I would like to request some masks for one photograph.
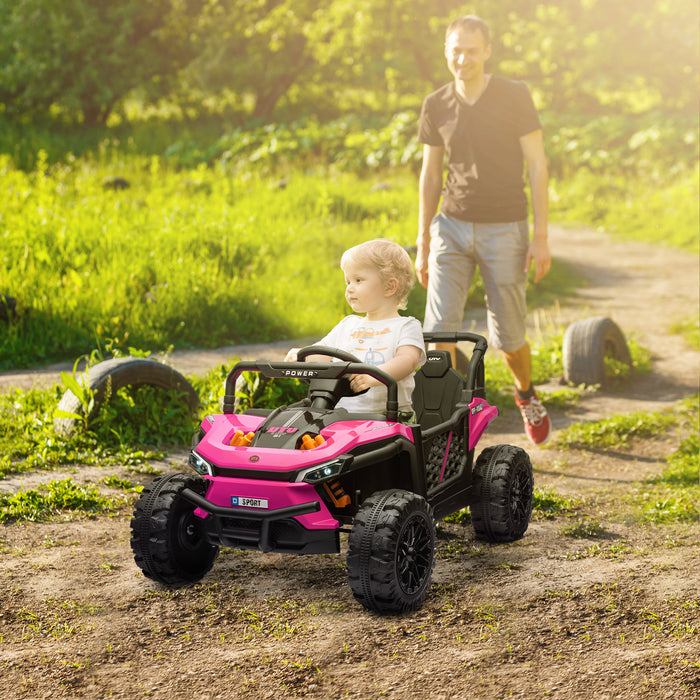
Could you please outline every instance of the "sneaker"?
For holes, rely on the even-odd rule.
[[[516,404],[520,410],[523,418],[525,431],[529,439],[535,444],[541,444],[547,441],[551,428],[550,420],[547,411],[535,394],[529,399],[519,400],[516,392],[515,397]]]

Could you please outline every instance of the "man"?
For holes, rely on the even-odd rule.
[[[454,80],[425,98],[419,126],[419,141],[425,145],[419,187],[419,226],[416,267],[419,282],[428,289],[424,331],[454,331],[462,328],[464,306],[477,264],[486,288],[490,345],[501,350],[514,379],[516,403],[520,409],[528,437],[538,445],[549,437],[550,420],[531,383],[531,357],[525,331],[527,272],[534,261],[536,283],[550,270],[551,259],[547,242],[548,176],[540,122],[526,85],[485,73],[485,64],[491,53],[489,28],[483,20],[471,14],[453,21],[446,31],[445,56]],[[529,237],[527,203],[523,179],[523,158],[526,163],[533,210],[534,227],[532,241]],[[447,153],[447,175],[443,189],[443,159]],[[452,352],[454,365],[454,346],[442,346]],[[440,211],[436,213],[442,195]]]

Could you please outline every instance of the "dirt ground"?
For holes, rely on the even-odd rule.
[[[368,613],[354,601],[346,579],[344,555],[295,556],[223,550],[211,572],[198,585],[169,591],[144,578],[133,562],[129,544],[130,505],[114,515],[74,521],[10,525],[0,528],[0,692],[3,698],[238,698],[468,698],[536,697],[587,698],[691,698],[700,696],[700,527],[694,526],[641,527],[623,516],[625,502],[639,487],[639,478],[660,472],[683,436],[676,430],[614,450],[565,450],[528,445],[515,411],[508,411],[490,427],[480,447],[506,442],[527,448],[533,462],[536,484],[582,500],[581,512],[602,524],[603,532],[588,540],[563,535],[568,518],[534,519],[522,540],[505,546],[477,542],[470,525],[439,524],[438,562],[425,606],[410,615],[383,617]],[[694,255],[613,239],[599,232],[552,228],[552,254],[583,272],[589,283],[551,318],[562,325],[591,316],[608,315],[654,354],[654,371],[622,390],[585,394],[574,413],[552,413],[554,428],[637,409],[663,411],[697,390],[700,353],[668,330],[672,324],[698,312],[698,261]],[[188,375],[235,357],[279,357],[289,343],[265,347],[225,348],[218,352],[176,353],[170,361]],[[144,484],[153,477],[124,469],[88,467],[5,479],[0,488],[13,490],[69,475],[76,480],[97,481],[112,473]],[[0,389],[56,380],[59,366],[33,373],[6,373],[0,377]],[[184,451],[151,466],[163,472],[186,470]],[[472,328],[484,329],[478,315]]]

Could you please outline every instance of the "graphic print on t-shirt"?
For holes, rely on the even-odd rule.
[[[354,329],[350,335],[350,342],[357,344],[353,348],[353,352],[363,363],[370,364],[377,366],[385,363],[386,359],[384,351],[388,350],[388,346],[380,347],[371,347],[371,341],[387,334],[390,333],[390,329],[386,327],[382,329],[377,329],[360,326]]]

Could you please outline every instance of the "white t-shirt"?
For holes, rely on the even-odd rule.
[[[364,364],[381,365],[393,358],[399,347],[407,345],[418,347],[421,353],[417,368],[426,361],[425,346],[420,322],[412,317],[398,317],[377,321],[372,321],[356,315],[348,315],[315,345],[323,345],[340,349],[353,354]],[[386,410],[387,391],[385,385],[370,388],[366,394],[342,398],[336,405],[351,412],[367,412],[380,413]],[[415,385],[414,372],[398,382],[398,397],[399,411],[412,412],[411,396]]]

